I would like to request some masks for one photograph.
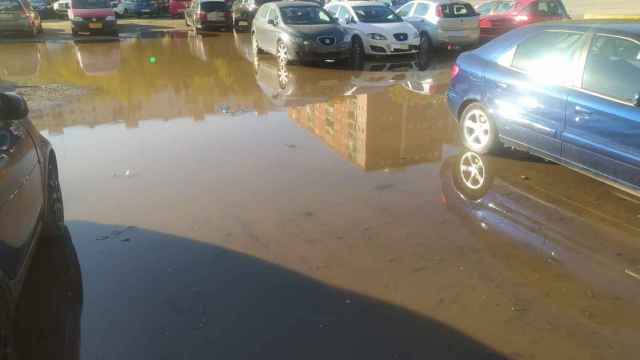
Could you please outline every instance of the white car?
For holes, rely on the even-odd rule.
[[[68,11],[70,7],[70,0],[61,0],[54,2],[53,7],[54,12],[59,16],[63,18],[68,18]]]
[[[409,2],[397,10],[397,14],[410,23],[420,32],[422,37],[426,37],[427,41],[423,41],[423,47],[430,46],[435,46],[439,47],[451,45],[465,47],[472,47],[478,44],[480,32],[479,21],[479,15],[475,10],[471,4],[461,1],[456,1],[419,0]]]
[[[345,27],[353,33],[352,38],[355,53],[358,49],[369,55],[386,55],[418,53],[420,44],[420,37],[418,32],[412,25],[405,21],[386,5],[378,2],[360,1],[351,1],[347,2],[333,2],[324,7]]]

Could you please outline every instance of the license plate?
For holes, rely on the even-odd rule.
[[[397,49],[402,50],[407,50],[409,49],[409,45],[398,45],[394,47]]]
[[[223,13],[213,12],[215,13],[209,13],[207,18],[208,18],[209,21],[214,21],[223,20],[224,18],[224,17]]]
[[[240,21],[238,22],[240,26],[248,26],[248,22],[246,21]]]
[[[89,26],[90,29],[101,29],[103,28],[103,24],[101,23],[90,23]]]

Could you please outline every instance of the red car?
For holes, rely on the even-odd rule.
[[[477,5],[476,10],[480,15],[480,37],[481,41],[488,41],[513,29],[522,26],[543,21],[568,19],[569,17],[565,7],[560,0],[499,0],[485,2]]]
[[[190,5],[190,0],[170,0],[169,3],[169,13],[171,17],[175,18],[181,16],[185,15],[184,14],[185,9]]]

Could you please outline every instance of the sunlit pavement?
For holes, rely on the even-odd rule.
[[[39,267],[66,269],[61,273],[36,272],[28,294],[51,306],[38,308],[46,320],[24,314],[19,320],[22,351],[33,353],[47,331],[66,334],[46,341],[47,358],[118,359],[637,359],[640,334],[640,202],[614,189],[559,166],[515,152],[480,159],[488,176],[482,188],[468,190],[459,170],[465,158],[443,100],[454,53],[442,52],[425,64],[406,58],[369,61],[356,71],[345,65],[279,67],[273,57],[252,55],[248,34],[221,33],[203,37],[185,31],[133,31],[115,41],[70,41],[0,45],[2,83],[28,95],[35,125],[51,140],[58,153],[69,237],[44,249],[61,262],[50,266],[42,255]]]

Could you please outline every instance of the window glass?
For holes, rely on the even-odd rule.
[[[229,9],[229,5],[224,2],[216,1],[205,1],[207,2],[202,2],[200,5],[201,10],[206,12],[223,11],[227,10]]]
[[[7,11],[18,11],[22,9],[20,2],[17,0],[0,0],[0,12]]]
[[[259,8],[257,15],[259,18],[266,19],[268,11],[269,11],[269,7],[267,6],[263,6]]]
[[[274,21],[278,21],[278,17],[277,10],[274,8],[272,8],[269,12],[267,18],[269,21],[274,20]]]
[[[511,11],[515,6],[516,2],[512,1],[501,1],[503,2],[498,2],[498,3],[494,11],[496,14],[505,13]]]
[[[640,93],[640,44],[634,41],[617,37],[599,35],[594,38],[588,55],[583,77],[583,88],[587,90],[627,102],[634,102],[635,95]]]
[[[331,6],[328,6],[326,9],[332,16],[337,17],[338,9],[339,8],[335,5]]]
[[[399,16],[404,17],[408,16],[411,12],[412,9],[415,4],[416,3],[411,2],[404,5],[400,8],[396,12]]]
[[[490,2],[480,5],[476,10],[477,12],[482,15],[487,15],[491,13],[494,7],[495,3],[494,2]]]
[[[564,10],[561,4],[556,1],[546,0],[540,0],[537,5],[537,11],[540,16],[552,17],[556,17],[565,16]]]
[[[335,21],[326,10],[318,6],[294,6],[290,7],[284,7],[280,8],[284,24],[295,25],[329,24]]]
[[[470,4],[464,3],[451,3],[449,4],[444,4],[440,5],[443,13],[443,17],[448,18],[455,18],[476,16],[475,10]]]
[[[428,14],[429,10],[429,4],[425,3],[418,3],[415,8],[414,13],[414,15],[420,17],[424,17]]]
[[[389,8],[385,6],[375,5],[363,5],[361,6],[354,6],[353,9],[356,15],[360,21],[367,23],[386,23],[403,22],[403,20],[394,12]]]
[[[337,19],[347,19],[349,16],[349,12],[345,7],[339,6],[338,7]]]
[[[548,80],[554,82],[564,82],[574,80],[576,66],[579,56],[584,44],[583,40],[585,36],[581,33],[558,31],[546,31],[535,35],[519,44],[515,52],[513,59],[512,66],[528,73],[539,80]]]

